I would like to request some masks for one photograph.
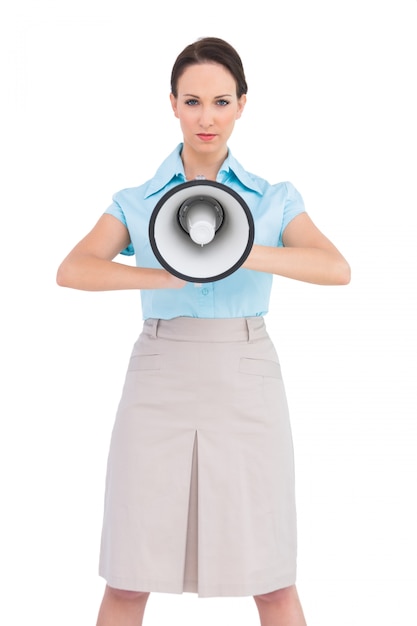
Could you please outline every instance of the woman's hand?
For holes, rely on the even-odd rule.
[[[170,289],[180,289],[184,287],[187,283],[183,280],[167,272],[166,271],[167,277],[166,276],[167,283],[165,288]]]
[[[274,247],[254,245],[247,259],[243,265],[246,269],[267,272],[310,283],[325,285],[347,285],[350,281],[350,268],[348,263],[337,249],[317,228],[306,213],[302,213],[294,218],[285,229],[283,236],[284,247]]]

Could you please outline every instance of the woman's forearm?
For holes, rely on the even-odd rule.
[[[296,280],[323,285],[347,285],[350,281],[350,267],[342,255],[336,250],[330,250],[317,248],[273,247],[254,245],[250,254],[243,266],[247,269],[271,273]]]
[[[69,257],[62,262],[57,273],[57,282],[60,286],[89,291],[127,290],[136,289],[181,288],[185,282],[173,276],[163,269],[141,268],[87,255],[74,258]]]

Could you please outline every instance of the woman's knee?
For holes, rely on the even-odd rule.
[[[267,593],[254,596],[255,602],[268,603],[281,603],[286,602],[292,599],[297,596],[297,594],[295,586],[288,587],[272,591]]]
[[[147,600],[149,596],[149,592],[133,591],[114,588],[107,585],[106,588],[106,594],[116,599],[121,601],[132,602],[143,602]]]

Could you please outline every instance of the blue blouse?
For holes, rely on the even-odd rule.
[[[182,289],[154,289],[141,290],[142,315],[144,319],[150,318],[169,319],[180,316],[208,318],[226,318],[264,316],[268,311],[273,274],[240,268],[226,278],[210,283],[197,284],[189,283]],[[270,246],[283,246],[282,236],[286,226],[297,215],[305,211],[304,204],[301,196],[290,182],[271,184],[265,180],[246,171],[229,152],[219,172],[216,180],[230,187],[242,197],[252,212],[255,225],[255,244]],[[106,211],[121,221],[129,231],[131,243],[121,254],[136,254],[136,265],[142,267],[161,268],[152,250],[148,234],[150,216],[158,200],[171,188],[186,181],[181,155],[182,145],[180,143],[161,165],[152,179],[140,186],[119,191],[113,197],[113,202]]]

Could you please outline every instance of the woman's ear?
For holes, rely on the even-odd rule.
[[[175,116],[178,118],[177,103],[177,99],[171,92],[170,94],[170,100],[173,111]]]
[[[242,114],[247,101],[246,94],[244,94],[239,98],[238,103],[238,108],[237,112],[236,119],[239,119],[240,118]]]

